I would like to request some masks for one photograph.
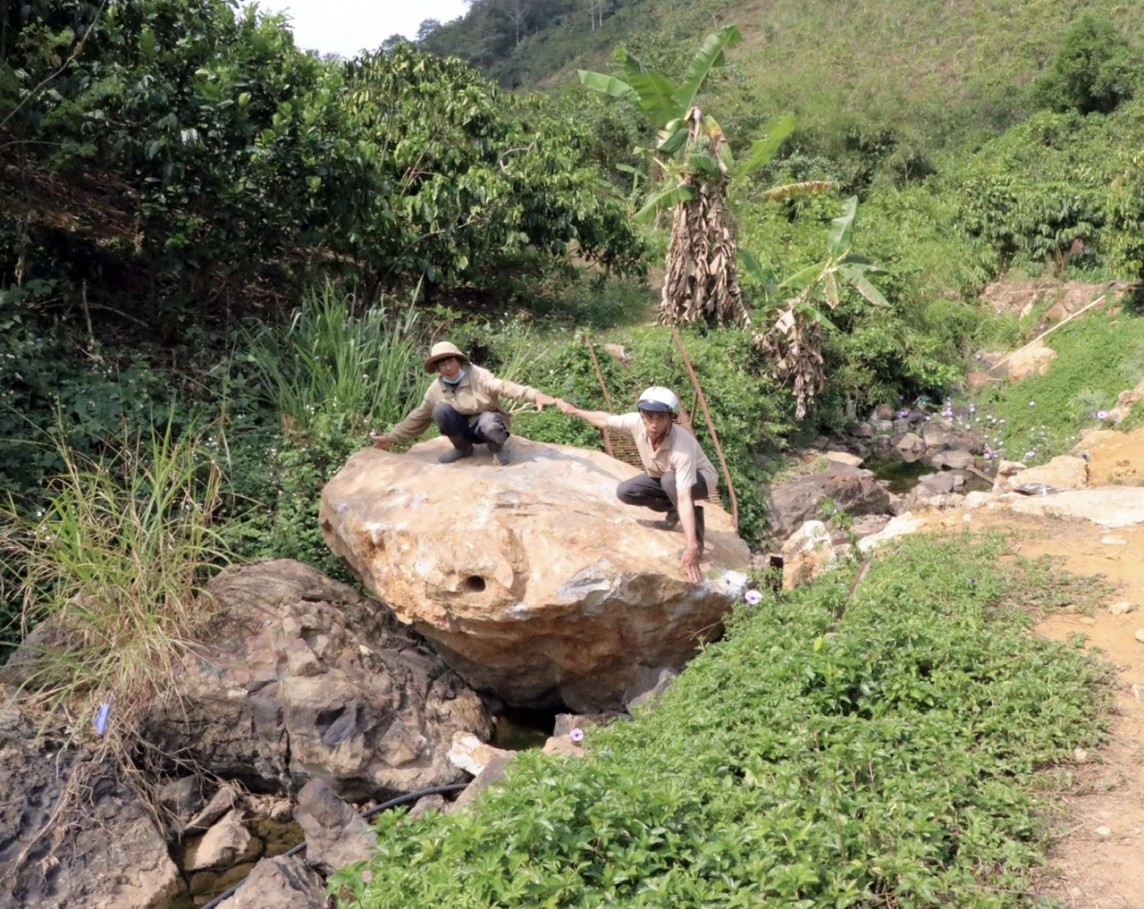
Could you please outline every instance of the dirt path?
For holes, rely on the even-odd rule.
[[[1135,637],[1144,627],[1144,523],[1111,529],[1084,519],[1022,515],[1000,509],[981,509],[965,513],[949,512],[933,516],[930,526],[1004,530],[1012,533],[1017,552],[1028,557],[1050,556],[1059,566],[1075,574],[1104,579],[1116,587],[1114,594],[1104,597],[1092,616],[1079,611],[1055,615],[1039,623],[1037,632],[1061,641],[1078,634],[1114,668],[1117,680],[1109,743],[1097,752],[1079,756],[1070,773],[1075,785],[1060,797],[1056,839],[1037,894],[1054,898],[1070,909],[1144,909],[1144,644]],[[1090,458],[1089,485],[1144,486],[1144,432],[1143,428],[1130,434],[1105,432],[1085,441]],[[1135,605],[1134,611],[1114,615],[1109,607],[1124,601]]]

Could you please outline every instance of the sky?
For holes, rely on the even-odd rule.
[[[467,7],[464,0],[345,0],[258,0],[259,9],[268,12],[283,12],[288,16],[297,46],[305,50],[315,50],[323,54],[334,53],[347,58],[355,56],[361,49],[374,50],[395,33],[414,39],[421,24],[425,19],[437,19],[443,24],[463,15]]]

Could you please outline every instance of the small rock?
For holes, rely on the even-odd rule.
[[[1144,684],[1137,683],[1133,683],[1130,690],[1133,695],[1140,701],[1144,702]]]
[[[1110,837],[1112,833],[1111,829],[1107,826],[1102,825],[1096,828],[1095,833],[1100,837],[1105,838]]]
[[[1095,625],[1096,619],[1092,617],[1088,616],[1084,616],[1079,619],[1080,624],[1087,625]]]
[[[1141,643],[1144,643],[1144,628],[1137,630],[1134,635],[1136,640]]]
[[[1079,747],[1074,750],[1073,758],[1075,762],[1079,764],[1088,763],[1088,751]]]
[[[1105,545],[1109,545],[1122,546],[1127,545],[1128,540],[1123,537],[1111,535],[1107,535],[1101,538],[1100,542]]]
[[[1111,615],[1116,616],[1122,615],[1131,612],[1135,611],[1139,608],[1138,604],[1128,601],[1120,601],[1109,606],[1109,611]]]

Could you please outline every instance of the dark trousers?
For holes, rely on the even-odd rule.
[[[659,478],[654,478],[645,473],[624,481],[618,485],[616,492],[618,498],[626,504],[642,506],[661,513],[672,511],[678,512],[678,496],[675,471],[669,471]],[[707,483],[702,475],[697,474],[697,481],[691,488],[693,502],[708,497]]]
[[[471,451],[473,444],[487,444],[491,452],[500,451],[509,435],[504,415],[499,412],[485,412],[472,416],[463,415],[452,406],[445,403],[438,403],[433,408],[432,417],[441,434],[449,438],[456,449]]]

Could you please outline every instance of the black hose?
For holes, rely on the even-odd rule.
[[[366,819],[384,810],[395,807],[428,795],[455,792],[467,788],[468,783],[457,783],[429,788],[406,794],[387,801],[359,813],[359,817]],[[200,909],[213,909],[234,894],[245,883],[245,879],[240,881],[206,904]],[[306,843],[302,842],[279,856],[285,858],[293,856],[305,849]]]

